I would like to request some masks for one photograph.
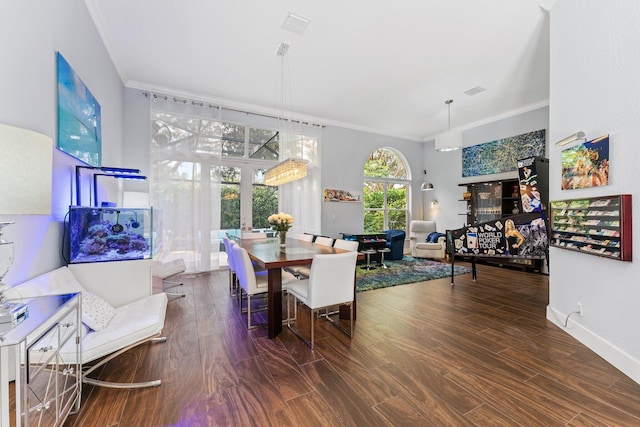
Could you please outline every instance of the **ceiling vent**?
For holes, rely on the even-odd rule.
[[[289,13],[283,25],[283,28],[289,31],[293,32],[297,34],[302,34],[306,29],[310,21],[309,19],[292,13]]]
[[[473,96],[486,90],[486,89],[480,86],[476,86],[476,87],[470,89],[464,92],[465,94],[469,96]]]

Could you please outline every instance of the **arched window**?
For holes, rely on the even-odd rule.
[[[389,148],[382,148],[374,151],[370,154],[364,168],[364,231],[374,233],[390,229],[407,230],[410,181],[405,161],[398,152]]]

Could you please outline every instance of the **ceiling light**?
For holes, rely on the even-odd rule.
[[[555,144],[555,146],[563,146],[570,143],[580,139],[584,140],[585,138],[585,133],[581,131],[580,131],[576,133],[558,141]]]
[[[452,102],[454,101],[450,99],[445,101],[448,107],[448,132],[441,134],[436,136],[435,141],[435,147],[436,151],[443,151],[441,152],[457,150],[463,146],[463,136],[461,132],[456,131],[452,132],[451,129],[451,112],[450,108]]]
[[[267,170],[264,175],[263,183],[268,186],[277,186],[291,182],[305,177],[307,173],[307,161],[300,159],[294,159],[290,158]]]
[[[302,34],[306,29],[310,21],[309,19],[292,13],[290,12],[287,17],[282,27],[287,30],[293,32],[297,34]]]

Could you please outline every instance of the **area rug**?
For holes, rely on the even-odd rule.
[[[384,261],[388,268],[378,268],[370,270],[365,269],[359,264],[356,269],[356,284],[357,292],[361,292],[376,289],[407,284],[416,282],[425,281],[447,277],[451,276],[451,265],[446,263],[425,259],[419,259],[408,256],[404,256],[403,260],[393,261]],[[454,275],[458,275],[470,273],[471,269],[465,266],[456,265],[454,268]]]

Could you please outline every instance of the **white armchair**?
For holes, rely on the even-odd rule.
[[[446,249],[446,237],[444,236],[438,238],[437,242],[433,243],[430,243],[426,241],[428,235],[437,231],[435,221],[412,220],[410,223],[410,231],[409,236],[410,240],[411,256],[418,258],[435,258],[440,259],[445,257]]]

